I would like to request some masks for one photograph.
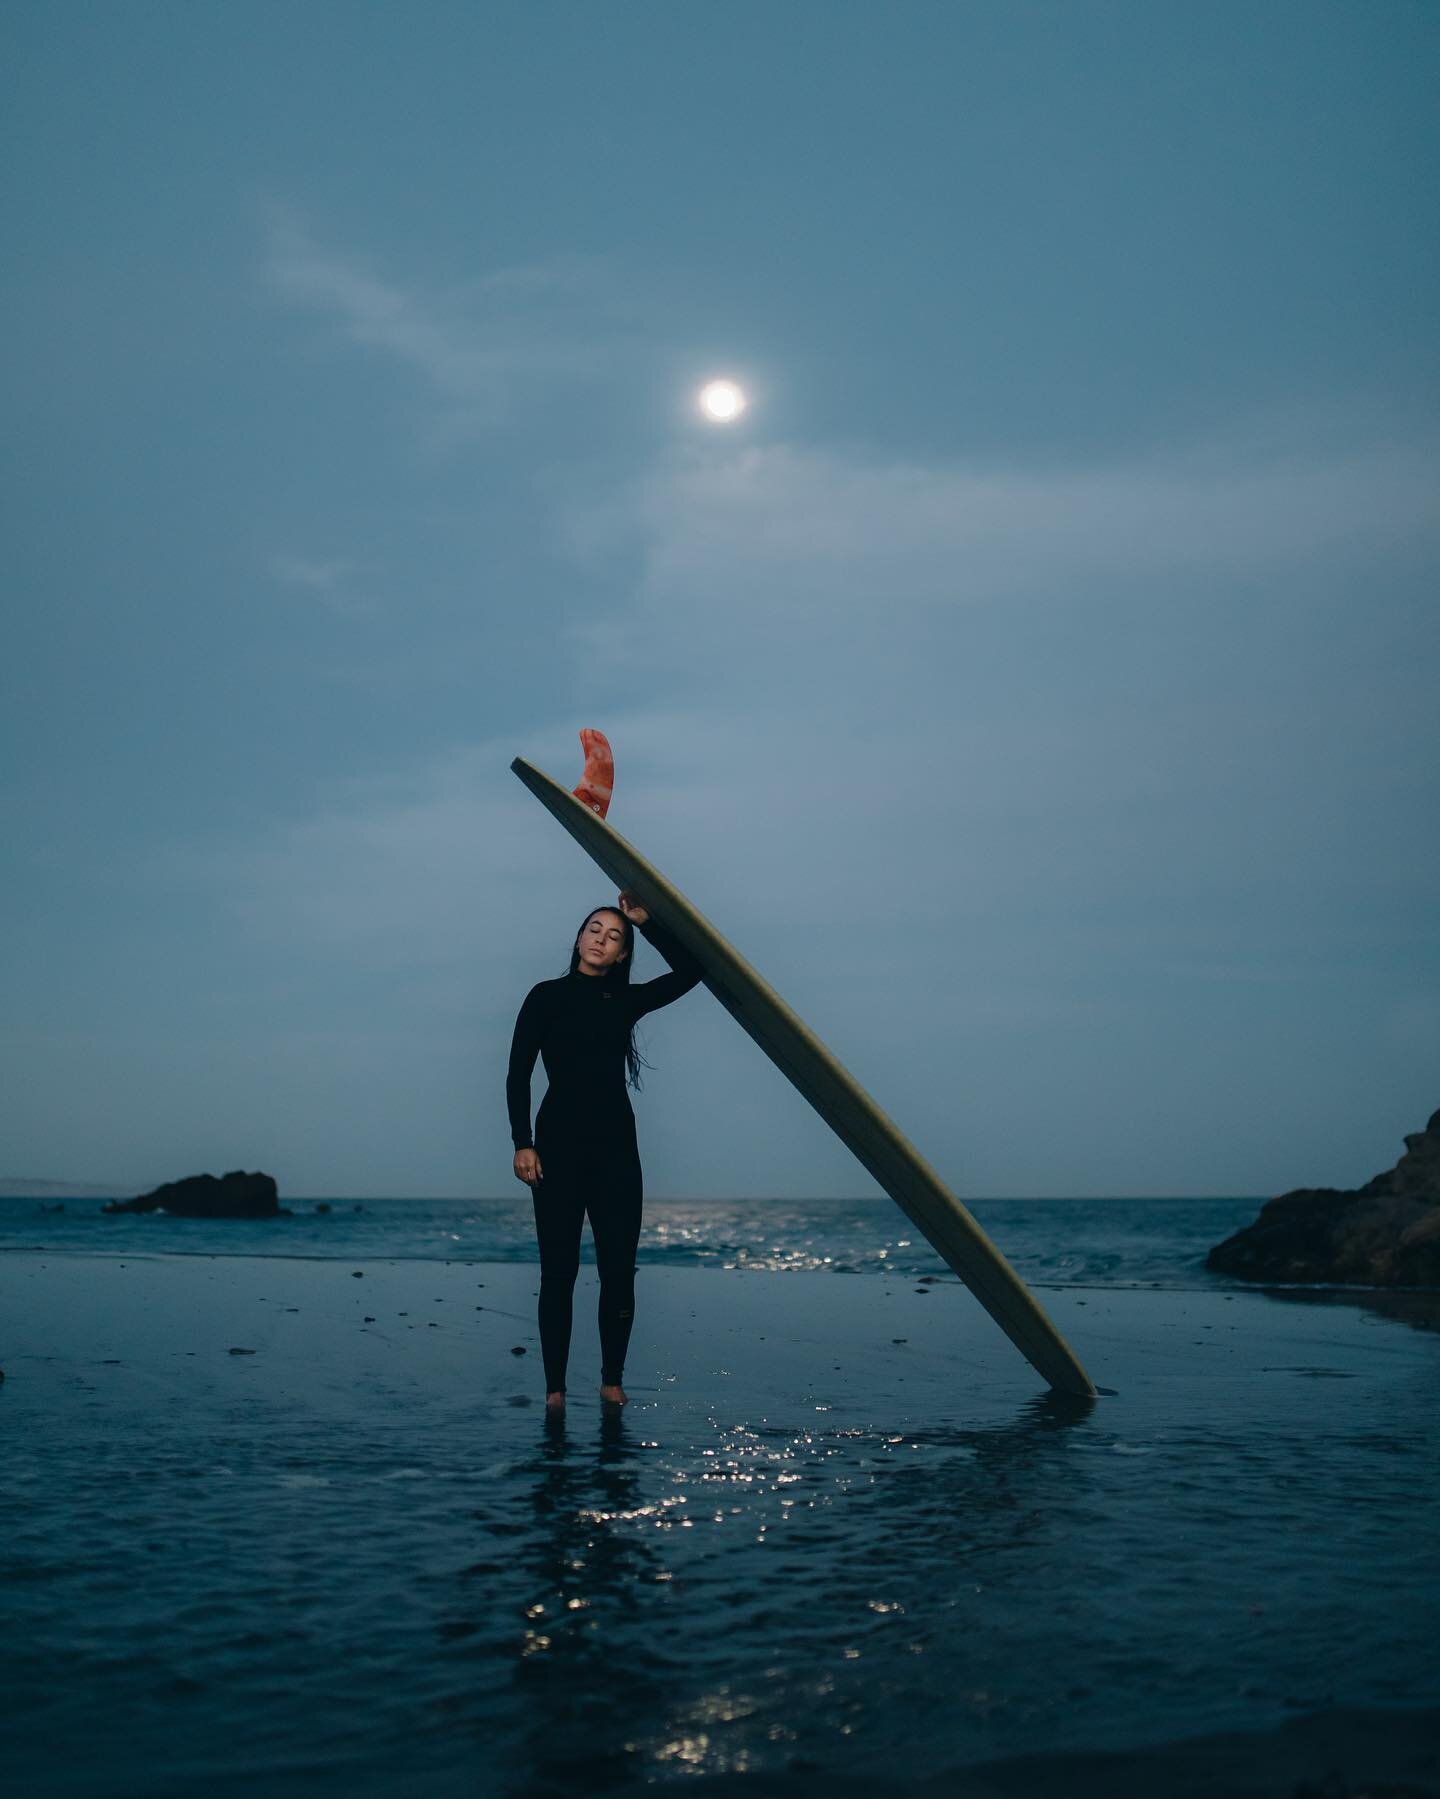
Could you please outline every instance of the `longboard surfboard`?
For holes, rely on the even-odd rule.
[[[898,1128],[777,993],[678,889],[609,824],[596,797],[583,800],[520,756],[510,768],[619,888],[630,892],[665,923],[702,967],[704,984],[825,1121],[961,1279],[1025,1358],[1054,1388],[1090,1398],[1097,1390],[1077,1357],[992,1240]],[[587,743],[587,774],[593,751]]]

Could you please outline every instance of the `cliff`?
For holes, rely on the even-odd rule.
[[[1406,1151],[1396,1165],[1355,1190],[1305,1189],[1292,1191],[1266,1202],[1257,1220],[1211,1250],[1205,1265],[1213,1271],[1262,1282],[1332,1282],[1386,1286],[1440,1286],[1440,1110],[1432,1114],[1424,1131],[1405,1137]]]

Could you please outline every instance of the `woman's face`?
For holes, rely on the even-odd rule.
[[[624,959],[624,932],[623,921],[617,913],[609,910],[602,910],[590,915],[577,938],[580,967],[593,973],[602,973]]]

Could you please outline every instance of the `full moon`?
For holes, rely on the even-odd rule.
[[[705,416],[716,423],[730,423],[746,409],[747,396],[736,382],[726,379],[718,379],[709,382],[700,390],[699,405]]]

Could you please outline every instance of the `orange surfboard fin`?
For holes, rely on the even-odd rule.
[[[579,735],[585,754],[585,763],[580,783],[572,790],[573,795],[602,818],[606,817],[613,792],[614,778],[614,763],[610,744],[602,732],[589,728],[580,730]]]

